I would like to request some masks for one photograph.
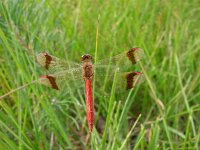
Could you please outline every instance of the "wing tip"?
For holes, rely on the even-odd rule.
[[[128,60],[129,59],[132,63],[133,64],[134,64],[140,60],[144,55],[144,53],[142,49],[138,47],[133,47],[135,48],[131,48],[127,53]]]
[[[51,57],[53,56],[51,56],[45,51],[41,52],[36,56],[36,61],[43,67],[48,70],[49,68],[49,66],[53,58]]]
[[[139,79],[135,80],[137,79],[134,77],[142,75],[142,72],[131,72],[126,75],[126,80],[127,84],[126,82],[126,88],[127,90],[130,89],[134,88],[137,81],[138,83],[138,80],[141,80]]]

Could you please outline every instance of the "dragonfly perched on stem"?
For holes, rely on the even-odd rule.
[[[125,63],[128,62],[131,64],[135,64],[139,61],[140,61],[144,54],[143,50],[139,48],[133,48],[116,56],[103,60],[99,61],[95,64],[92,64],[92,59],[91,55],[87,54],[83,55],[81,58],[82,63],[80,64],[69,62],[62,61],[57,58],[53,56],[48,54],[47,52],[43,52],[37,55],[37,62],[43,67],[49,71],[49,74],[41,76],[38,82],[54,89],[59,90],[64,81],[83,79],[85,83],[85,94],[87,114],[88,123],[90,131],[92,132],[93,128],[94,120],[94,111],[93,100],[92,81],[94,74],[98,79],[98,76],[104,76],[109,67],[109,76],[113,76],[117,69],[119,73],[120,72],[120,63],[122,65],[121,68],[123,68],[123,64],[127,64]],[[124,81],[123,85],[125,85],[127,90],[135,87],[135,85],[141,81],[142,77],[142,72],[133,71],[131,72],[120,73],[119,74],[122,78],[119,80]]]
[[[143,50],[139,48],[131,48],[131,49],[113,57],[106,59],[98,61],[94,64],[92,64],[92,58],[90,54],[86,54],[81,57],[81,64],[67,61],[63,61],[54,56],[51,55],[46,52],[39,53],[36,57],[37,62],[44,68],[48,71],[46,75],[39,76],[39,79],[31,82],[15,89],[2,96],[0,96],[0,100],[9,95],[23,88],[32,84],[39,83],[57,90],[61,89],[63,84],[72,80],[76,81],[84,79],[83,80],[85,83],[85,92],[86,108],[88,124],[90,132],[92,132],[94,123],[94,112],[93,99],[92,82],[94,75],[98,78],[103,76],[103,77],[107,76],[113,79],[114,75],[118,74],[120,81],[120,87],[124,87],[126,90],[134,88],[138,84],[144,79],[142,73],[137,71],[125,72],[122,70],[128,65],[134,65],[143,58],[144,54]]]

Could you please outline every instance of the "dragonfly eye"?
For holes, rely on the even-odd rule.
[[[83,61],[92,60],[92,57],[88,54],[86,54],[82,56],[81,59]]]

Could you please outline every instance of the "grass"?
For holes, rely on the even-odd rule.
[[[200,53],[200,20],[198,0],[150,1],[141,0],[123,1],[118,0],[104,1],[68,1],[62,0],[30,1],[20,1],[3,0],[0,5],[0,95],[8,94],[9,95],[0,101],[0,149],[114,149],[153,149],[200,149],[200,107],[199,103],[200,95],[200,71],[199,67]],[[105,79],[94,85],[95,117],[95,127],[93,132],[90,136],[86,120],[86,114],[84,92],[80,85],[75,83],[69,84],[67,88],[57,91],[48,88],[37,84],[32,84],[13,93],[9,92],[23,85],[28,84],[35,80],[44,72],[35,61],[35,55],[44,50],[62,59],[79,62],[81,54],[90,53],[94,58],[95,62],[102,58],[107,58],[136,46],[144,49],[146,57],[140,65],[146,80],[132,91],[116,93],[115,89],[120,86],[115,79],[111,82]]]

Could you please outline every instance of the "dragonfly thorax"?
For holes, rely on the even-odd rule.
[[[85,79],[92,79],[93,73],[92,63],[90,62],[84,62],[82,66],[82,77]]]

